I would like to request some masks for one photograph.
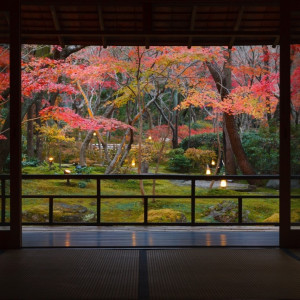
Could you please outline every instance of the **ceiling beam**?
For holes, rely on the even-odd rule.
[[[280,40],[280,36],[277,36],[274,41],[272,45],[272,48],[274,48],[279,44]]]
[[[103,15],[102,8],[99,4],[97,7],[98,11],[99,23],[100,29],[101,31],[105,31],[104,24]],[[105,49],[107,46],[107,42],[105,37],[103,35],[102,40],[102,44]]]
[[[10,17],[8,12],[3,12],[3,13],[5,16],[6,21],[8,26],[10,25]]]
[[[255,0],[251,1],[239,0],[232,1],[216,0],[201,0],[203,1],[195,0],[184,0],[186,1],[178,0],[125,0],[109,0],[111,1],[103,0],[84,0],[86,1],[78,0],[21,0],[21,5],[29,5],[48,6],[52,5],[71,6],[92,6],[96,5],[107,6],[116,6],[114,5],[123,6],[142,6],[148,3],[159,6],[219,6],[228,7],[228,2],[230,2],[230,6],[239,6],[243,5],[252,6],[260,6],[264,7],[269,6],[279,6],[279,0]],[[299,0],[294,0],[295,2]]]
[[[143,5],[143,28],[144,32],[148,34],[149,33],[152,31],[152,21],[153,23],[152,16],[152,5],[150,4],[147,4]],[[145,39],[145,45],[146,49],[149,49],[150,45],[150,39],[151,38],[147,37]]]
[[[60,32],[61,30],[61,29],[58,18],[57,13],[55,7],[51,5],[50,8],[51,13],[55,29],[56,29],[56,31]],[[63,47],[65,46],[64,40],[62,35],[58,35],[58,40],[60,45]]]
[[[239,10],[235,25],[234,26],[233,30],[235,31],[233,32],[237,32],[239,30],[242,19],[244,12],[245,8],[243,5]],[[233,36],[232,36],[229,43],[228,48],[231,49],[235,41],[235,37]]]
[[[193,31],[195,27],[195,23],[197,12],[197,6],[193,6],[191,17],[190,27],[190,31]],[[188,42],[188,49],[190,49],[192,45],[192,37],[189,37]]]
[[[270,38],[275,38],[279,36],[279,31],[272,31],[268,32],[264,31],[192,31],[194,32],[186,31],[174,31],[152,32],[154,31],[148,33],[132,31],[124,32],[126,31],[113,32],[109,31],[94,32],[96,31],[65,31],[47,31],[47,32],[38,30],[40,31],[23,31],[22,34],[23,37],[32,37],[45,35],[43,36],[48,37],[60,36],[71,37],[81,36],[92,37],[97,37],[101,36],[108,37],[126,37],[139,38],[146,37],[153,38],[158,37],[162,38],[169,37],[174,38],[178,37],[182,38],[186,37],[199,38],[210,38],[219,38],[217,37],[226,38],[234,37],[237,38],[249,38],[253,37]]]

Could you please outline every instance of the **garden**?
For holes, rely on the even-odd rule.
[[[192,205],[194,205],[194,221],[198,223],[279,223],[279,179],[257,179],[213,180],[208,176],[221,175],[279,175],[279,47],[262,46],[218,47],[149,47],[98,47],[43,45],[22,45],[22,123],[23,223],[30,223],[71,223],[113,223],[144,223],[145,196],[152,196],[147,198],[147,223],[190,223],[192,219]],[[0,173],[9,174],[10,118],[9,89],[9,46],[0,45]],[[295,45],[291,52],[292,70],[291,161],[292,175],[300,175],[300,127],[299,122],[300,102],[299,85],[300,64],[299,45]],[[195,181],[194,204],[191,200],[191,179],[119,179],[113,175],[167,174],[207,176]],[[295,178],[292,182],[292,222],[300,222],[300,182]],[[32,179],[26,175],[64,175],[63,179]],[[9,198],[5,199],[5,221],[9,221]],[[88,175],[112,175],[98,181]],[[2,188],[8,194],[10,184],[7,180]],[[242,198],[242,213],[239,214],[239,197]],[[52,213],[49,213],[49,198],[52,198]]]

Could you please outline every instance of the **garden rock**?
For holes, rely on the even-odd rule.
[[[268,181],[266,185],[267,188],[271,188],[274,189],[279,190],[279,188],[280,184],[278,179],[272,179]],[[300,188],[300,184],[299,180],[294,179],[292,180],[291,181],[291,188],[293,189]]]
[[[275,179],[272,179],[268,181],[266,185],[267,188],[275,189],[278,190],[279,188],[279,180]]]
[[[211,219],[214,221],[222,223],[233,223],[238,221],[238,205],[236,202],[232,201],[226,201],[226,200],[219,203],[217,204],[209,207],[203,214],[206,218]],[[251,222],[248,217],[249,213],[249,211],[245,210],[243,212],[243,222]]]
[[[56,211],[57,209],[64,213],[64,212],[69,213],[67,212],[78,213],[82,214],[87,212],[88,210],[87,208],[81,205],[73,205],[64,203],[60,203],[54,206]]]

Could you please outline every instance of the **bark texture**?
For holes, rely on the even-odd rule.
[[[238,165],[240,169],[244,175],[255,175],[256,173],[249,161],[242,146],[241,140],[236,126],[234,117],[232,114],[224,113],[224,122],[228,135],[231,146]],[[215,62],[210,62],[207,63],[208,68],[215,82],[217,88],[220,94],[222,100],[227,97],[230,93],[231,89],[231,71],[230,67],[231,61],[231,54],[229,49],[226,63],[224,65],[222,71]],[[256,183],[253,181],[248,181],[252,184]]]

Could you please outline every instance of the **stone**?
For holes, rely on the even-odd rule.
[[[268,181],[266,185],[267,188],[271,188],[274,189],[279,190],[280,184],[278,179],[272,179]],[[299,180],[295,179],[292,179],[291,182],[291,188],[293,189],[300,188],[300,184]]]
[[[266,185],[267,188],[275,189],[278,190],[279,188],[279,180],[277,179],[272,179],[268,181]]]

